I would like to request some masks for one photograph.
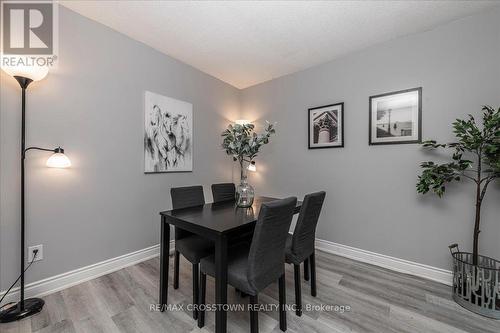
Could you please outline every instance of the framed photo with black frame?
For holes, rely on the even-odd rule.
[[[421,143],[422,133],[422,87],[392,92],[369,97],[369,145],[400,144],[404,144]]]
[[[311,149],[334,148],[339,148],[344,147],[345,142],[344,137],[344,103],[342,102],[308,109],[308,148]]]

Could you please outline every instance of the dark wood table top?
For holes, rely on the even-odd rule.
[[[198,229],[201,228],[210,233],[227,233],[238,230],[242,228],[248,227],[249,224],[257,221],[260,210],[262,204],[271,201],[278,200],[277,198],[267,197],[256,197],[252,206],[248,208],[243,208],[237,207],[234,201],[218,203],[211,203],[203,205],[181,209],[164,211],[159,214],[168,220],[168,223],[175,225],[187,230],[194,228]],[[298,200],[294,213],[299,213],[302,203]]]

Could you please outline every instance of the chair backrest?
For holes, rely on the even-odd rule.
[[[235,199],[235,187],[234,183],[221,183],[217,184],[213,184],[211,187],[213,196],[214,203],[229,201],[234,201]]]
[[[294,196],[282,200],[278,200],[262,204],[256,224],[248,258],[247,277],[250,284],[257,292],[262,290],[271,283],[276,281],[284,272],[285,254],[285,248],[288,231],[290,227],[297,200]]]
[[[291,250],[296,256],[306,258],[314,252],[316,227],[318,222],[322,207],[326,194],[324,191],[320,191],[305,196],[292,238],[292,246]]]
[[[180,209],[184,208],[197,206],[204,205],[205,203],[204,195],[202,186],[191,186],[187,187],[183,187],[171,188],[171,196],[173,209]]]
[[[171,188],[171,196],[173,209],[179,209],[197,206],[204,205],[205,203],[204,195],[202,186],[190,186],[188,187],[183,187]],[[175,228],[175,240],[178,240],[190,235],[192,234],[187,231],[183,230],[179,228]]]

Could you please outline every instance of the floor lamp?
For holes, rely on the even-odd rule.
[[[48,167],[65,168],[70,166],[71,162],[64,154],[64,150],[59,147],[54,149],[50,149],[35,147],[26,148],[25,141],[26,89],[34,81],[38,81],[42,79],[47,75],[48,71],[47,67],[25,67],[21,68],[3,68],[4,71],[15,78],[20,85],[22,90],[22,101],[21,148],[21,165],[20,163],[21,173],[21,235],[20,278],[20,301],[8,307],[0,312],[0,323],[12,322],[35,314],[41,311],[44,305],[44,300],[37,298],[33,298],[25,299],[25,272],[27,268],[25,268],[25,222],[25,167],[26,153],[31,150],[37,150],[53,152],[46,164]]]

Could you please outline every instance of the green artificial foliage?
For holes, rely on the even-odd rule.
[[[481,124],[470,114],[467,120],[457,119],[453,124],[453,130],[458,142],[444,144],[440,144],[433,140],[429,140],[422,143],[423,147],[430,149],[439,149],[443,148],[452,150],[451,162],[441,164],[430,161],[421,163],[422,173],[418,178],[417,186],[417,192],[424,194],[431,191],[440,197],[444,196],[447,183],[464,179],[472,181],[475,185],[476,194],[475,198],[476,204],[473,251],[473,264],[477,266],[478,258],[478,248],[480,228],[481,206],[489,184],[500,177],[500,108],[496,110],[489,106],[484,105]]]
[[[254,131],[255,126],[252,124],[230,124],[227,129],[223,131],[222,135],[223,139],[222,147],[228,155],[232,156],[234,161],[239,161],[243,176],[243,166],[244,162],[252,162],[257,155],[261,147],[269,142],[271,135],[275,134],[275,126],[267,121],[264,133],[259,134]]]

